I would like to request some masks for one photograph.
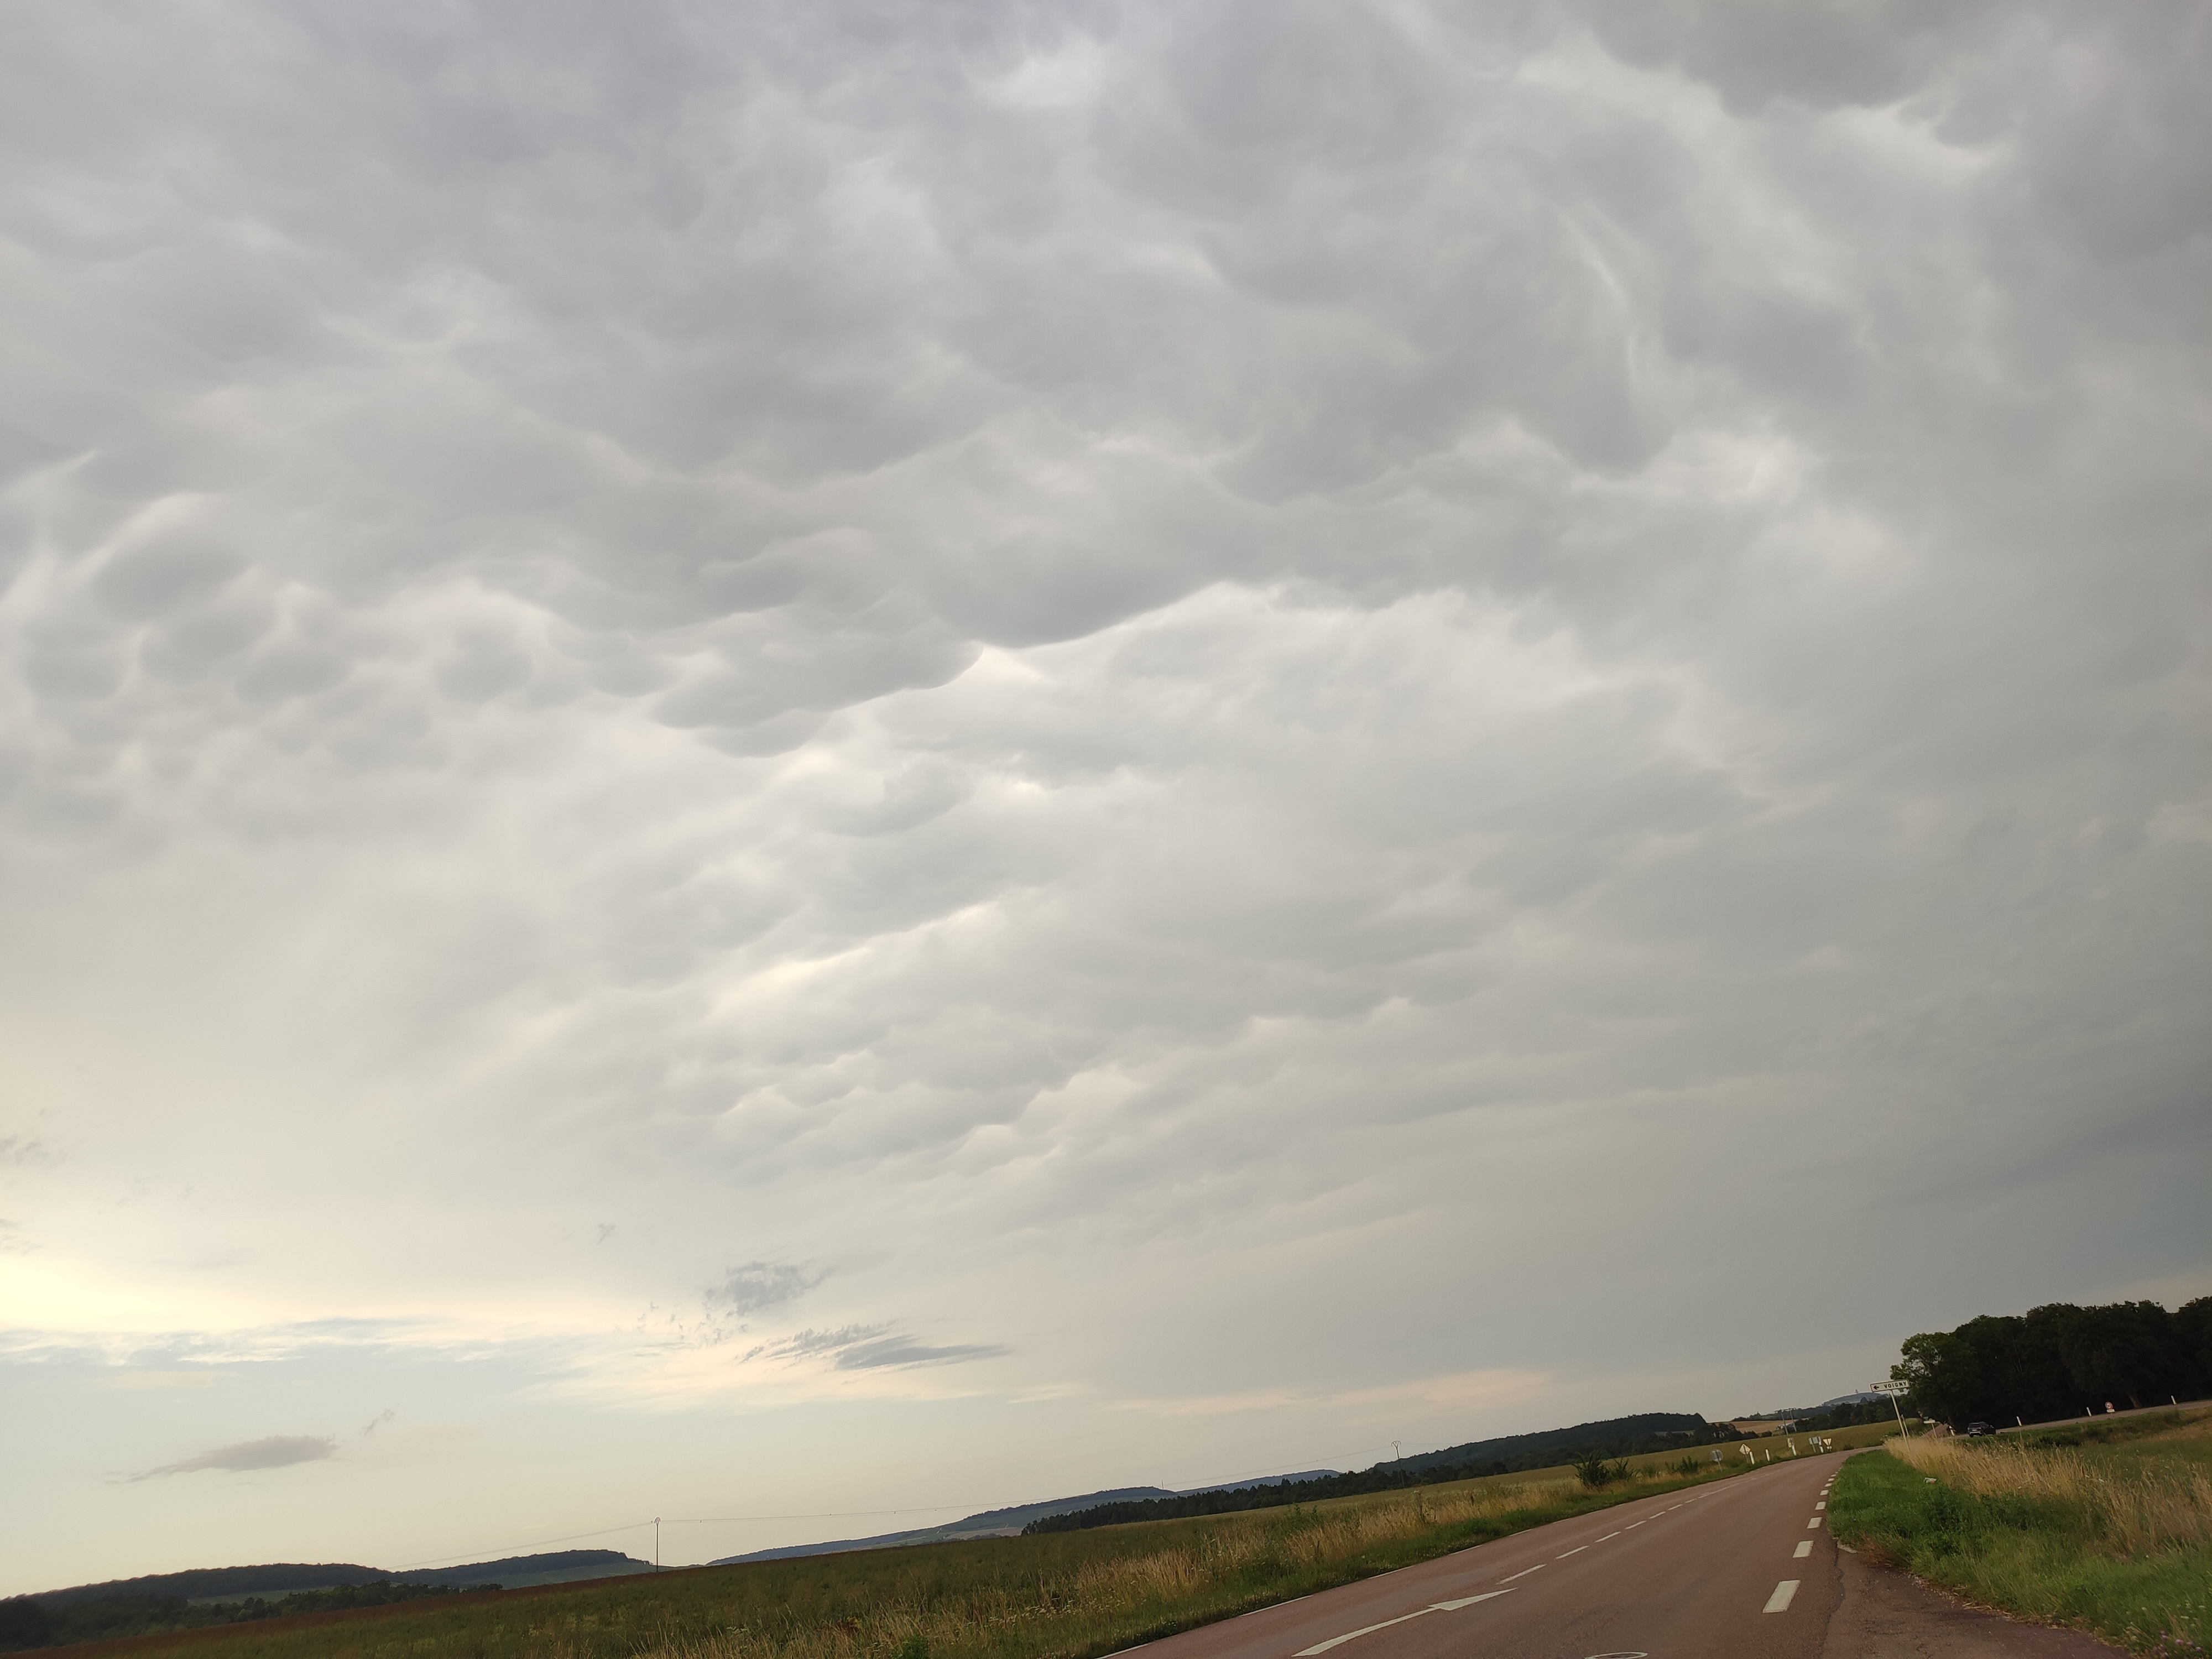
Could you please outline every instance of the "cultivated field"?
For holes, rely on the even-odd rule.
[[[2052,1623],[2074,1624],[2148,1655],[2200,1655],[2212,1632],[2212,1413],[2196,1410],[2079,1425],[1981,1441],[1910,1439],[1892,1443],[1889,1456],[1853,1459],[1837,1482],[1830,1509],[1836,1534],[1879,1564],[1900,1565],[1983,1604]]]
[[[1631,1459],[1629,1479],[1593,1493],[1565,1468],[1345,1498],[1312,1505],[1017,1538],[839,1554],[401,1604],[395,1607],[104,1643],[68,1652],[217,1659],[913,1659],[926,1647],[927,1659],[1091,1659],[1147,1638],[1401,1566],[1630,1498],[1729,1478],[1754,1466],[1731,1446],[1717,1467],[1707,1453],[1656,1455]],[[1843,1445],[1872,1444],[1889,1431],[1875,1425],[1837,1432]],[[1791,1455],[1779,1437],[1755,1443],[1759,1462]]]

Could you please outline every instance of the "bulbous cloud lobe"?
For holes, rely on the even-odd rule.
[[[683,1389],[738,1387],[683,1335],[742,1317],[828,1387],[1062,1386],[1156,1399],[1165,1352],[1196,1392],[1588,1363],[1641,1320],[1662,1358],[1778,1226],[1825,1227],[1905,1261],[2008,1235],[2063,1171],[2079,1217],[1972,1269],[1999,1301],[2067,1273],[2116,1284],[2202,1256],[2165,1192],[2202,1149],[2212,793],[2206,783],[2207,24],[2194,7],[1857,9],[1217,5],[1176,8],[46,8],[9,21],[0,225],[11,393],[0,416],[0,799],[9,1099],[0,1141],[54,1149],[9,1174],[9,1260],[51,1274],[52,1322],[118,1328],[392,1316],[661,1332]],[[1713,1148],[1783,1148],[1772,1183],[1719,1182]],[[1479,1332],[1415,1316],[1436,1297],[1488,1310]],[[143,1294],[87,1303],[69,1264]]]

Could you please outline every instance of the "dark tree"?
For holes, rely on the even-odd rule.
[[[1909,1388],[1915,1409],[1935,1421],[2046,1421],[2099,1410],[2108,1401],[2138,1407],[2202,1397],[2212,1389],[2212,1297],[2200,1298],[2170,1315],[2159,1303],[2145,1301],[2085,1308],[2063,1304],[2045,1304],[2021,1316],[1981,1316],[1948,1333],[1922,1333],[1907,1340],[1892,1377]]]

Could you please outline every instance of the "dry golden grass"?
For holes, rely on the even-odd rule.
[[[1902,1566],[1973,1601],[2038,1620],[2084,1628],[2151,1659],[2203,1655],[2212,1637],[2212,1475],[2191,1425],[2087,1425],[1993,1441],[1926,1438],[1891,1442],[1889,1455],[1851,1459],[1838,1474],[1829,1504],[1831,1528],[1868,1558]]]
[[[1581,1490],[1572,1480],[1396,1492],[1316,1509],[1258,1511],[1223,1517],[1157,1550],[1085,1562],[1017,1591],[1000,1587],[952,1606],[917,1586],[910,1595],[885,1595],[837,1625],[746,1626],[699,1639],[674,1641],[645,1650],[647,1659],[883,1659],[920,1638],[933,1656],[977,1655],[1002,1650],[1079,1650],[1103,1632],[1139,1629],[1153,1615],[1227,1596],[1251,1580],[1328,1569],[1383,1547],[1420,1543],[1443,1531],[1571,1498]]]
[[[2167,1550],[2212,1547],[2212,1470],[2176,1462],[2121,1462],[2077,1449],[1990,1442],[1915,1438],[1890,1442],[1891,1454],[1952,1488],[1983,1498],[2014,1497],[2061,1506],[2080,1514],[2109,1547],[2124,1555],[2136,1556]]]
[[[1674,1452],[1633,1458],[1630,1478],[1598,1493],[1586,1491],[1563,1468],[1249,1511],[966,1543],[944,1543],[683,1571],[579,1584],[415,1601],[375,1610],[130,1639],[130,1659],[915,1659],[916,1638],[933,1659],[1093,1659],[1158,1636],[1367,1577],[1635,1496],[1749,1473],[1752,1460],[1731,1449],[1723,1464]],[[1758,1466],[1794,1455],[1786,1438],[1758,1444]],[[1839,1432],[1844,1445],[1869,1443],[1890,1431],[1875,1425]],[[1794,1454],[1814,1449],[1801,1436]]]

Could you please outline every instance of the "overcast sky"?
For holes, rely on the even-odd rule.
[[[2202,5],[1620,4],[31,4],[0,23],[0,1592],[229,1561],[471,1559],[664,1516],[669,1560],[923,1524],[994,1504],[1330,1465],[1639,1409],[1729,1413],[1819,1401],[1885,1374],[1905,1334],[2045,1302],[2212,1291],[2212,15]]]

